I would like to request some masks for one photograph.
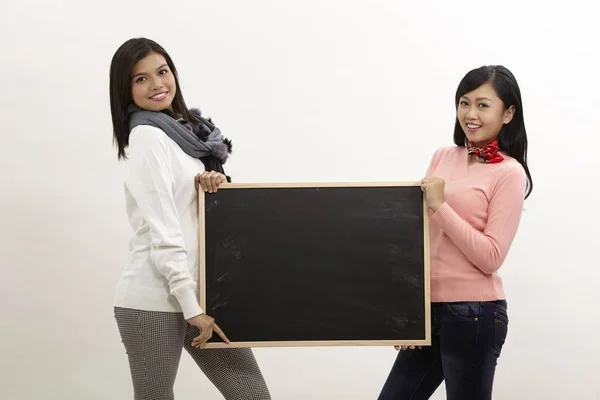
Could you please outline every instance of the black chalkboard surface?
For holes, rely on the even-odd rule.
[[[419,182],[385,183],[225,184],[214,194],[199,193],[200,249],[199,259],[200,305],[212,317],[232,342],[227,346],[215,333],[206,347],[245,347],[430,344],[429,267],[428,214]]]

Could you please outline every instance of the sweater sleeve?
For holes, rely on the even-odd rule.
[[[187,251],[185,245],[173,194],[172,172],[167,149],[166,136],[158,128],[148,127],[139,127],[137,132],[131,134],[128,158],[128,170],[125,177],[125,185],[135,200],[140,211],[149,228],[152,240],[151,245],[151,258],[158,271],[167,279],[171,294],[177,298],[186,320],[203,312],[196,297],[196,283],[187,266]]]
[[[520,167],[512,170],[500,180],[492,191],[488,209],[488,219],[483,232],[474,228],[460,217],[447,203],[442,204],[432,216],[435,221],[468,259],[484,273],[491,274],[498,270],[504,262],[517,231],[523,209],[526,184],[524,172]]]

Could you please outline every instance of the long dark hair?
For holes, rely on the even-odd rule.
[[[461,97],[486,83],[490,83],[504,104],[506,109],[514,105],[514,114],[511,122],[503,126],[497,138],[500,149],[518,161],[523,167],[526,173],[528,182],[525,199],[532,193],[533,183],[527,163],[527,155],[528,143],[526,130],[524,122],[523,107],[520,89],[515,77],[506,67],[499,65],[493,66],[483,66],[469,71],[460,82],[456,91],[455,100],[455,108],[457,108]],[[455,124],[454,135],[454,143],[458,146],[465,146],[468,141],[457,117]]]
[[[132,81],[131,72],[136,63],[151,53],[157,53],[164,57],[175,78],[176,86],[176,91],[172,105],[172,112],[188,121],[198,121],[188,109],[185,103],[180,86],[176,68],[171,58],[164,48],[154,41],[146,38],[132,38],[123,43],[117,50],[113,56],[110,67],[110,81],[109,86],[110,104],[113,128],[113,141],[117,146],[119,159],[126,159],[125,151],[129,143],[129,134],[128,107],[133,101],[131,93],[132,87]]]

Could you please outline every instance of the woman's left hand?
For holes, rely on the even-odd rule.
[[[215,193],[221,184],[227,182],[226,176],[222,174],[215,171],[206,171],[201,174],[197,174],[195,178],[196,189],[202,188],[203,192]]]
[[[445,201],[444,194],[445,182],[443,179],[436,177],[429,178],[424,178],[421,182],[421,188],[425,193],[425,197],[428,207],[432,209],[435,212]]]

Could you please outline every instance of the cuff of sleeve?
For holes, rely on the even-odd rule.
[[[452,211],[453,211],[449,205],[445,202],[443,204],[439,206],[437,210],[432,214],[431,218],[435,221],[439,223],[443,221],[448,221]]]
[[[179,302],[186,320],[193,317],[203,313],[203,311],[199,304],[195,294],[195,290],[191,290],[187,292],[177,296]]]

